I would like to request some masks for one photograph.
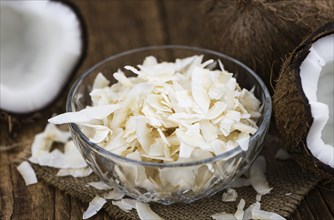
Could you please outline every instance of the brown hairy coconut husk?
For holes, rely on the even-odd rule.
[[[204,24],[203,39],[202,41],[205,46],[220,51],[241,61],[257,72],[264,81],[271,92],[273,92],[272,85],[275,80],[278,76],[279,70],[285,55],[293,50],[311,30],[334,19],[334,4],[332,0],[300,0],[296,1],[268,0],[204,0],[201,6],[202,10],[202,20]]]
[[[325,138],[324,129],[320,127],[314,128],[319,122],[319,116],[324,117],[329,108],[328,120],[324,123],[331,123],[328,121],[333,121],[333,109],[327,105],[327,111],[325,103],[317,102],[322,99],[320,90],[327,91],[331,103],[333,99],[333,84],[334,66],[333,68],[334,58],[334,21],[323,26],[315,31],[304,40],[290,55],[283,64],[277,83],[273,98],[273,102],[276,124],[278,129],[285,141],[287,150],[293,155],[298,163],[303,167],[319,175],[334,179],[334,172],[333,163],[334,159],[333,143],[329,144],[325,141],[321,143],[321,141],[314,138],[313,134],[318,134],[321,140]],[[320,64],[322,59],[321,53],[317,52],[320,56],[314,56],[313,52],[316,44],[321,45],[326,56],[328,61],[324,64]],[[320,161],[315,155],[314,150],[318,152],[328,159],[327,162]],[[312,67],[306,65],[306,64],[315,66],[319,65],[323,65],[319,71],[314,71]],[[333,123],[331,127],[327,127],[329,136],[333,137]],[[323,70],[327,64],[332,66],[327,68],[327,72],[323,74]],[[325,74],[332,77],[326,78],[321,78]],[[313,107],[317,105],[322,107],[317,110]],[[312,98],[310,92],[316,97]],[[328,153],[323,150],[328,148]],[[315,90],[312,86],[312,84],[316,86]],[[305,84],[307,78],[308,84]]]

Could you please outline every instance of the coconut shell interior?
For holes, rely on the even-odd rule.
[[[278,81],[277,80],[276,89],[273,98],[273,106],[277,128],[285,140],[287,150],[292,154],[300,165],[310,170],[319,175],[334,179],[334,169],[325,164],[313,157],[306,144],[306,140],[310,127],[313,123],[313,119],[309,102],[302,88],[300,73],[300,66],[309,53],[310,48],[314,42],[323,37],[334,33],[334,22],[331,22],[318,29],[306,38],[290,55],[283,64]]]

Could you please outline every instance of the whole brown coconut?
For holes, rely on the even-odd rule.
[[[331,54],[329,63],[333,65],[334,59],[334,22],[331,22],[318,29],[306,38],[290,55],[283,64],[273,98],[273,107],[275,115],[276,125],[278,129],[285,141],[287,150],[291,153],[299,164],[303,167],[319,175],[334,179],[334,170],[333,165],[334,151],[330,151],[325,156],[331,158],[327,164],[322,162],[313,155],[310,149],[310,134],[313,124],[318,123],[315,112],[312,108],[314,102],[307,94],[306,90],[310,90],[312,86],[306,86],[302,83],[305,78],[301,71],[308,71],[308,76],[320,74],[315,71],[312,71],[310,67],[306,70],[301,67],[302,63],[310,60],[313,45],[326,37],[330,41],[329,45],[322,45],[322,48],[326,48],[324,51]],[[321,81],[318,75],[319,83],[316,79],[317,90],[322,87],[329,91],[330,99],[333,100],[333,85],[329,88],[326,81]],[[323,150],[324,145],[321,143],[312,147],[320,152]],[[327,74],[332,74],[331,82],[333,81],[334,69],[332,65],[331,68]],[[326,115],[325,111],[319,111],[321,116]],[[331,125],[330,132],[333,136],[333,125]],[[318,58],[316,62],[312,61],[317,65],[320,59]],[[322,132],[319,129],[311,132]],[[328,116],[333,117],[333,111]],[[318,99],[322,98],[317,95]],[[334,147],[328,145],[327,147]]]
[[[311,30],[334,19],[334,4],[332,0],[300,0],[296,1],[276,0],[204,0],[202,4],[202,19],[204,23],[203,40],[205,46],[222,52],[238,59],[256,71],[264,81],[271,92],[273,92],[272,86],[278,76],[279,70],[285,55],[293,50]]]

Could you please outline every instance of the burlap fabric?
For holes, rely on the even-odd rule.
[[[320,179],[309,173],[304,172],[293,160],[280,161],[274,158],[277,149],[281,144],[279,139],[269,135],[264,144],[264,149],[261,153],[266,157],[267,163],[267,178],[269,183],[273,188],[270,194],[263,196],[261,202],[261,209],[268,211],[275,212],[285,217],[289,216],[307,193],[317,184]],[[165,219],[170,219],[174,220],[181,219],[209,219],[212,214],[219,212],[235,213],[238,202],[242,197],[246,202],[246,207],[255,202],[256,193],[252,187],[243,187],[236,189],[238,193],[238,198],[236,202],[222,202],[222,192],[218,193],[212,197],[189,204],[177,204],[166,206],[153,203],[150,206],[155,212]],[[39,180],[43,180],[70,195],[79,198],[87,203],[96,195],[102,192],[91,187],[87,187],[87,182],[98,181],[98,177],[93,174],[86,178],[56,177],[57,169],[34,165]],[[113,219],[139,219],[135,210],[127,213],[121,210],[109,202],[104,207],[105,209]]]

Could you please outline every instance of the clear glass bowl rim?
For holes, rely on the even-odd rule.
[[[215,51],[198,47],[179,45],[156,45],[152,46],[142,47],[122,52],[111,56],[99,62],[84,72],[74,83],[71,88],[67,97],[66,108],[66,112],[73,112],[72,105],[73,96],[83,80],[98,67],[108,62],[121,57],[135,53],[152,50],[185,50],[204,53],[222,57],[239,65],[250,73],[258,82],[265,97],[263,113],[263,119],[255,134],[250,137],[249,145],[265,132],[266,129],[270,122],[272,107],[270,93],[262,80],[256,73],[243,63],[231,57],[220,52]],[[163,163],[139,161],[131,159],[118,155],[106,150],[96,144],[91,142],[82,132],[77,124],[70,122],[69,127],[76,133],[73,135],[79,135],[81,140],[82,140],[96,152],[101,155],[110,159],[114,159],[135,165],[157,167],[163,168],[172,167],[183,167],[194,166],[214,162],[218,160],[227,159],[244,151],[238,146],[228,151],[210,158],[188,162],[177,162]]]

